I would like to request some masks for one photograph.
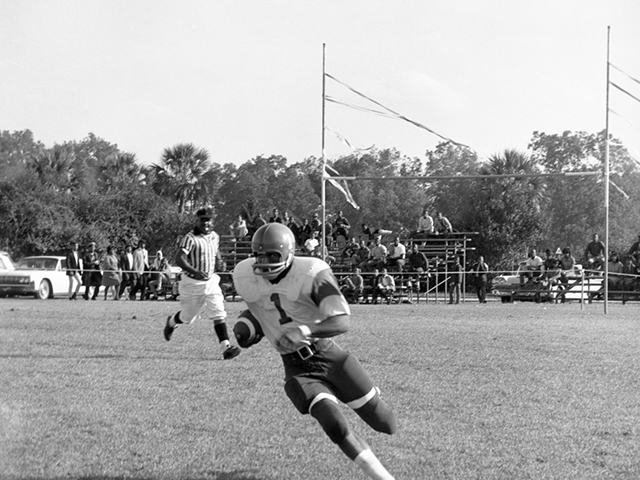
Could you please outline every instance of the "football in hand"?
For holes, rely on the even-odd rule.
[[[244,310],[240,315],[233,328],[234,335],[239,346],[243,348],[247,348],[259,342],[264,336],[262,329],[258,321],[249,310]]]

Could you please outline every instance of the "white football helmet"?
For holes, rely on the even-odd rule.
[[[282,272],[292,264],[295,252],[295,239],[292,231],[285,225],[278,223],[269,223],[259,228],[255,233],[252,239],[252,252],[255,259],[253,270],[255,274],[271,279],[275,278]],[[279,257],[277,261],[272,258],[268,260],[267,256]]]

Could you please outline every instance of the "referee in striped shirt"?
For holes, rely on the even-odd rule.
[[[216,272],[216,264],[221,264],[221,256],[219,250],[219,235],[213,231],[213,208],[202,208],[195,213],[197,218],[195,228],[182,238],[176,258],[176,263],[182,270],[182,276],[179,285],[180,304],[181,310],[177,313],[168,317],[164,330],[164,338],[169,341],[176,327],[181,324],[190,324],[198,317],[207,317],[213,320],[214,328],[222,349],[222,353],[225,360],[233,358],[240,354],[240,349],[230,344],[227,326],[225,319],[227,315],[224,305],[224,296],[219,285],[220,279]]]

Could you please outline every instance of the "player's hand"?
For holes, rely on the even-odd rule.
[[[194,276],[198,280],[203,280],[205,281],[209,279],[209,274],[203,271],[197,271]]]
[[[277,341],[277,348],[288,353],[293,352],[304,346],[311,344],[308,338],[297,325],[288,325],[284,327],[286,330]]]

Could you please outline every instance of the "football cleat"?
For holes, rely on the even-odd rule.
[[[241,352],[239,348],[235,346],[231,345],[223,352],[223,359],[225,360],[229,360],[234,358],[238,356]]]
[[[167,316],[167,320],[163,332],[164,333],[164,337],[166,341],[170,341],[172,335],[177,325],[173,326],[174,327],[170,326],[170,322],[173,315]]]

